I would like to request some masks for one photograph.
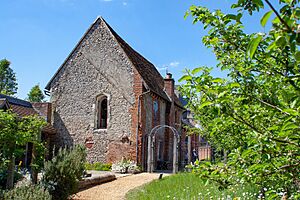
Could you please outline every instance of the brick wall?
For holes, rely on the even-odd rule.
[[[131,140],[132,140],[135,147],[134,151],[131,152],[131,159],[137,161],[139,165],[141,163],[142,139],[142,132],[140,124],[142,123],[141,111],[143,107],[143,96],[141,96],[144,91],[142,78],[136,69],[133,69],[133,87],[135,103],[131,110],[132,122],[131,128],[132,134]],[[138,152],[138,158],[136,157],[137,150]],[[135,149],[137,145],[138,149]],[[138,136],[138,139],[135,137]]]

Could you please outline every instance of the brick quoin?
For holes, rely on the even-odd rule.
[[[133,149],[135,150],[131,152],[131,159],[133,160],[137,160],[138,164],[142,163],[141,162],[141,149],[142,144],[141,142],[142,132],[139,125],[139,128],[137,124],[141,124],[138,120],[141,122],[141,114],[140,112],[140,116],[138,116],[138,112],[139,108],[138,109],[139,101],[139,97],[140,97],[140,107],[142,108],[140,109],[141,111],[143,107],[142,104],[142,96],[141,98],[140,95],[143,93],[143,82],[142,78],[136,69],[133,70],[134,74],[134,80],[133,87],[135,98],[135,102],[133,107],[131,111],[132,121],[131,133],[132,132],[131,140],[135,147],[138,145],[138,153],[139,151],[138,160],[136,157],[136,148]],[[137,127],[138,129],[138,144],[136,144],[136,135]],[[140,118],[139,120],[138,117]]]

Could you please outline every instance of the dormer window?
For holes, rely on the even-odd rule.
[[[107,97],[105,96],[101,96],[97,98],[97,115],[97,129],[107,129],[108,113],[108,104]]]

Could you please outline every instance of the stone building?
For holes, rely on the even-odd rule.
[[[167,125],[176,128],[181,138],[185,138],[182,128],[181,116],[185,109],[183,107],[174,91],[174,80],[171,74],[167,74],[165,78],[162,77],[153,64],[146,59],[127,44],[106,22],[103,18],[98,17],[90,27],[46,86],[46,90],[50,95],[50,100],[52,104],[52,123],[58,132],[56,140],[57,146],[84,144],[88,150],[88,162],[113,162],[125,158],[134,160],[146,169],[148,154],[147,136],[153,128],[159,125]],[[172,169],[174,147],[173,146],[174,136],[172,131],[167,128],[161,128],[155,136],[154,145],[154,169]],[[178,157],[179,161],[184,161],[186,149],[180,144]]]

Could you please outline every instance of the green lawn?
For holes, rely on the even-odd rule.
[[[205,184],[201,179],[190,173],[182,173],[166,177],[161,180],[156,180],[148,184],[130,191],[127,193],[126,198],[128,200],[150,200],[167,199],[194,200],[192,199],[198,200],[215,199],[213,200],[221,199],[228,200],[232,199],[237,200],[257,199],[255,193],[257,190],[252,187],[247,187],[237,186],[231,187],[225,190],[220,191],[216,185],[212,184],[205,185]]]

